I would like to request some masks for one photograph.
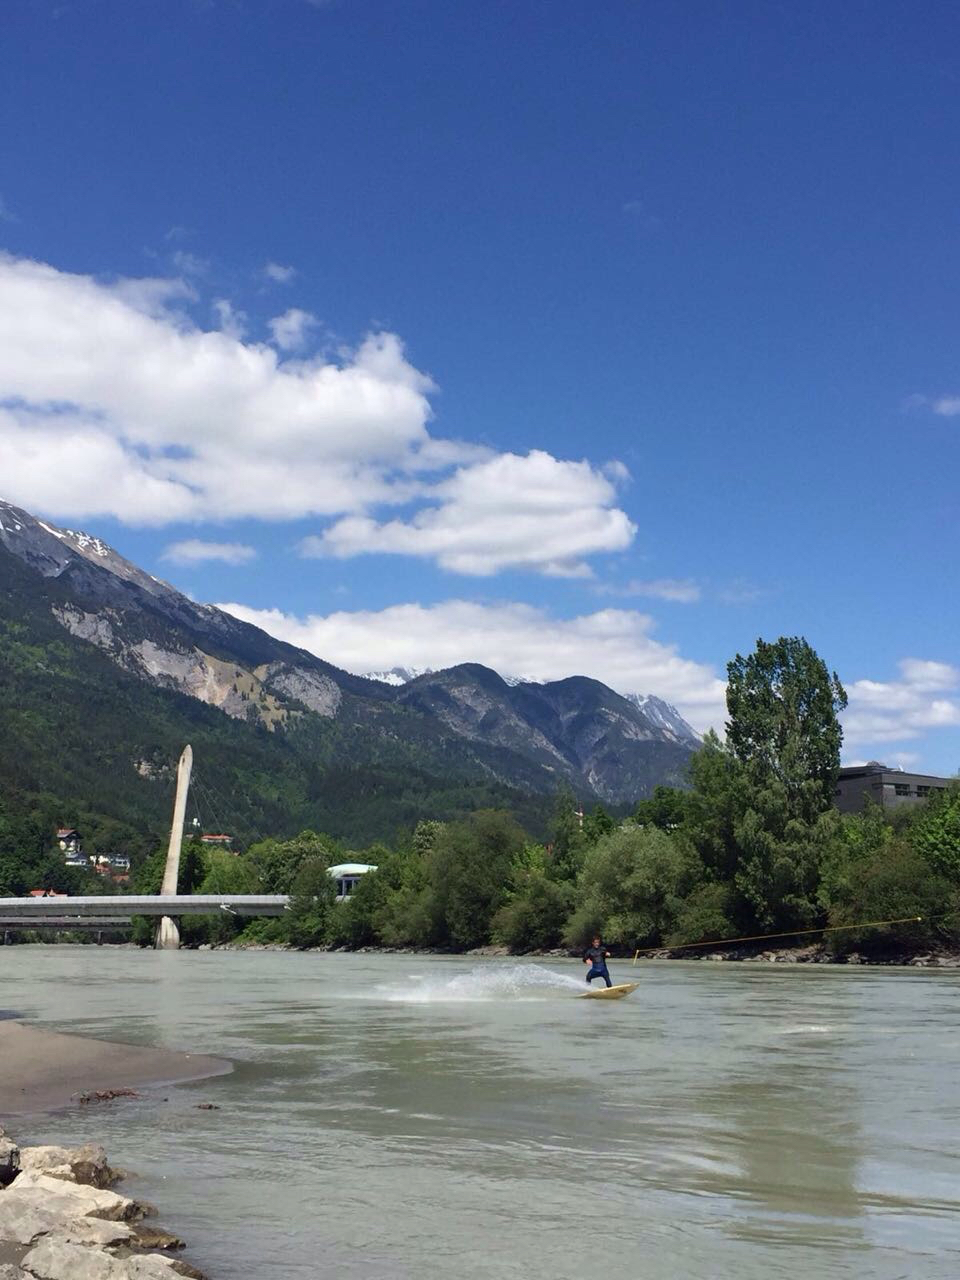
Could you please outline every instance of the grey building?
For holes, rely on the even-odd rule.
[[[843,813],[862,813],[867,798],[886,809],[903,806],[915,806],[937,792],[946,790],[953,780],[935,776],[910,773],[890,768],[876,761],[871,761],[864,765],[840,769],[835,796],[836,807]]]

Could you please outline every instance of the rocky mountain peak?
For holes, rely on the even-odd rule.
[[[104,569],[117,578],[134,583],[152,595],[163,596],[179,595],[171,585],[147,573],[120,555],[99,537],[85,532],[59,527],[32,515],[4,500],[0,500],[0,543],[45,577],[58,577],[72,566],[85,561]]]
[[[39,594],[47,614],[77,642],[94,646],[125,672],[154,687],[185,695],[271,734],[300,736],[316,720],[334,723],[347,753],[373,762],[403,744],[442,769],[471,769],[508,787],[550,793],[563,779],[588,801],[593,797],[627,806],[660,782],[683,783],[688,757],[698,744],[697,735],[670,704],[648,695],[624,697],[597,680],[579,675],[543,683],[505,678],[487,666],[472,661],[439,671],[398,666],[363,677],[348,673],[214,607],[195,603],[171,586],[129,562],[98,537],[42,521],[8,502],[0,502],[0,548],[22,562],[44,584]],[[0,580],[10,559],[0,554]]]

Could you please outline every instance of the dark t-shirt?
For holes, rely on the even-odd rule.
[[[592,946],[586,949],[584,953],[584,958],[590,960],[592,964],[597,967],[603,967],[605,963],[606,950],[605,945],[601,944],[598,946]]]

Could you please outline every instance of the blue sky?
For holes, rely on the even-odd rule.
[[[956,588],[960,399],[957,340],[960,78],[953,4],[460,3],[333,0],[8,0],[0,58],[5,154],[0,180],[0,495],[66,524],[82,524],[198,598],[235,604],[245,615],[353,670],[477,660],[536,679],[580,672],[674,700],[699,727],[720,720],[723,664],[762,635],[805,634],[851,690],[846,755],[953,773],[960,765],[960,607]]]

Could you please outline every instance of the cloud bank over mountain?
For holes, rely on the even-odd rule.
[[[607,609],[569,619],[557,618],[544,609],[517,603],[484,604],[463,600],[451,600],[436,605],[402,604],[377,611],[339,612],[300,618],[275,610],[253,609],[234,602],[217,606],[287,641],[357,674],[394,667],[442,669],[464,662],[478,662],[521,679],[544,681],[586,674],[623,693],[654,693],[672,703],[698,731],[723,726],[725,684],[708,665],[682,658],[674,647],[651,638],[654,622],[649,616],[633,610]]]
[[[616,503],[616,486],[626,474],[617,463],[605,472],[586,461],[562,461],[541,450],[524,456],[430,435],[432,379],[412,365],[397,334],[377,331],[335,357],[305,351],[315,320],[295,307],[268,322],[264,340],[247,339],[248,317],[223,297],[212,303],[219,328],[203,329],[189,311],[198,298],[194,284],[184,278],[104,281],[4,255],[0,263],[0,466],[8,499],[63,518],[111,516],[132,526],[247,518],[280,521],[316,516],[336,519],[306,542],[304,552],[346,558],[374,551],[425,557],[460,573],[487,575],[512,566],[559,577],[588,575],[587,556],[626,549],[636,529]],[[403,505],[403,518],[382,520],[376,509]]]

